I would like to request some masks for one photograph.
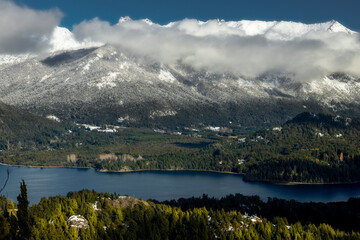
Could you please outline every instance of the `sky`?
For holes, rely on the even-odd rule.
[[[113,24],[116,23],[121,16],[129,16],[133,19],[139,19],[150,18],[154,23],[164,24],[186,18],[192,18],[205,21],[211,19],[240,20],[277,20],[296,21],[306,23],[315,23],[328,21],[333,19],[338,21],[347,27],[355,31],[360,31],[360,13],[359,15],[360,4],[360,0],[223,0],[219,1],[209,0],[103,0],[16,0],[16,4],[25,5],[31,8],[42,10],[57,8],[64,14],[61,25],[70,29],[84,20],[89,20],[97,17]]]

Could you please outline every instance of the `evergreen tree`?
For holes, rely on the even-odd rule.
[[[29,210],[29,202],[27,196],[27,189],[24,179],[20,184],[20,193],[17,198],[18,202],[18,210],[17,214],[19,231],[17,236],[21,239],[30,239],[31,235],[31,228]]]

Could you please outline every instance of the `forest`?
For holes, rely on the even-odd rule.
[[[95,168],[99,171],[118,171],[122,172],[144,170],[200,170],[226,172],[243,174],[246,181],[264,181],[278,183],[355,183],[360,181],[360,119],[338,116],[308,113],[303,113],[282,125],[269,128],[246,135],[238,135],[228,132],[213,132],[205,129],[193,131],[188,129],[180,129],[182,136],[171,132],[158,133],[151,129],[137,129],[125,128],[113,133],[91,131],[82,126],[75,126],[69,123],[54,136],[55,133],[41,136],[49,136],[42,141],[47,144],[33,143],[26,140],[9,146],[9,141],[3,141],[3,149],[0,153],[0,162],[13,165],[50,166],[81,167]]]
[[[182,170],[191,169],[238,173],[244,174],[244,179],[250,181],[265,181],[281,183],[354,183],[360,181],[360,119],[351,119],[343,117],[319,114],[303,113],[280,127],[275,127],[259,131],[249,135],[226,138],[222,138],[214,143],[208,145],[195,152],[189,152],[183,151],[170,154],[166,153],[149,156],[145,159],[140,161],[127,161],[116,160],[98,161],[93,164],[96,169],[117,171],[123,169],[137,170],[144,169],[165,169]]]
[[[207,197],[175,200],[161,203],[151,200],[147,201],[117,194],[102,193],[86,190],[71,192],[66,196],[59,196],[44,198],[37,204],[29,206],[26,184],[23,180],[20,185],[20,193],[15,203],[3,197],[0,198],[0,239],[360,239],[358,219],[353,219],[358,226],[354,229],[338,230],[325,221],[320,223],[311,220],[318,212],[313,212],[304,219],[297,220],[290,217],[290,221],[282,215],[285,208],[298,212],[297,204],[281,200],[270,200],[266,203],[255,197],[235,196],[231,195],[221,199],[212,199]],[[354,200],[358,208],[359,199],[355,199],[342,203],[331,203],[337,204],[337,217],[343,219],[349,215],[342,216],[341,213],[354,210]],[[333,205],[325,205],[321,210],[330,211]],[[261,205],[265,206],[263,215],[261,209],[252,211]],[[238,209],[248,207],[247,211]],[[267,213],[273,207],[272,214]],[[317,208],[316,203],[312,208]],[[279,205],[285,202],[285,206]]]

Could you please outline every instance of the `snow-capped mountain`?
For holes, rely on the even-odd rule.
[[[152,125],[174,127],[182,125],[239,125],[248,127],[281,123],[301,112],[306,111],[340,112],[352,115],[360,115],[360,78],[348,73],[335,71],[321,76],[315,76],[305,81],[298,81],[292,71],[266,71],[250,78],[240,72],[225,70],[223,72],[194,66],[180,58],[175,61],[163,61],[141,56],[119,46],[90,39],[83,41],[77,39],[73,33],[66,29],[57,27],[53,32],[48,53],[36,56],[32,55],[0,57],[0,81],[0,101],[20,107],[45,116],[52,115],[61,119],[100,124],[105,123],[146,126]],[[150,27],[173,28],[195,37],[226,34],[252,36],[260,35],[276,41],[289,41],[308,34],[327,33],[357,34],[335,21],[307,25],[302,23],[249,21],[229,22],[214,20],[205,22],[185,20],[164,25],[158,25],[146,19],[136,22],[136,29],[145,24]],[[117,25],[130,24],[134,21],[127,17],[120,19]]]
[[[250,21],[246,20],[238,21],[210,20],[205,22],[201,21],[185,20],[186,21],[172,22],[164,27],[175,28],[194,36],[203,36],[225,34],[243,36],[253,36],[260,35],[272,40],[291,40],[305,35],[310,33],[323,32],[341,32],[349,34],[354,34],[357,33],[347,28],[334,20],[322,23],[314,24],[306,24],[297,22],[281,21]]]

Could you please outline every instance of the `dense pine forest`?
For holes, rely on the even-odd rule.
[[[161,203],[154,201],[146,201],[116,194],[101,193],[85,190],[78,192],[70,192],[66,197],[60,196],[41,199],[40,203],[29,206],[26,185],[23,181],[20,186],[21,192],[17,199],[17,203],[8,200],[4,197],[0,197],[0,239],[360,239],[359,226],[359,218],[350,218],[357,212],[351,212],[358,209],[360,199],[352,199],[347,202],[325,204],[321,206],[321,216],[330,215],[329,219],[315,216],[318,212],[309,212],[298,219],[291,216],[305,209],[300,203],[274,199],[269,199],[267,203],[263,202],[257,197],[247,197],[240,195],[231,195],[221,199],[215,199],[205,196],[201,198],[183,199]],[[308,203],[306,209],[317,209],[320,204]],[[339,224],[341,221],[352,223],[351,227]],[[336,215],[331,216],[330,211],[336,211]],[[328,223],[334,221],[335,228]],[[288,215],[290,221],[283,214]],[[318,219],[325,222],[318,223]]]

